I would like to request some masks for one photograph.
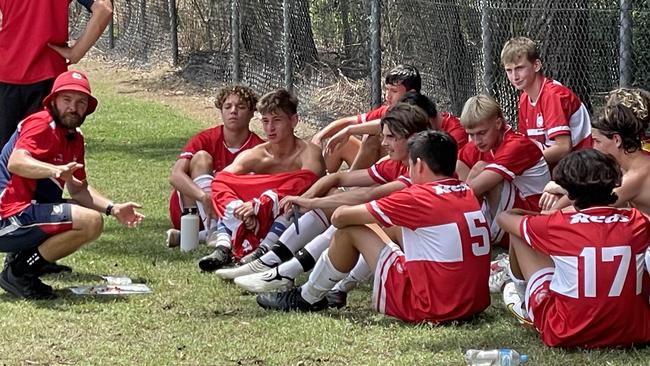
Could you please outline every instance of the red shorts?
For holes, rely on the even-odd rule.
[[[537,209],[528,201],[522,195],[513,183],[504,180],[502,186],[500,197],[497,207],[493,209],[489,206],[486,200],[483,203],[481,210],[488,221],[490,225],[491,240],[493,244],[498,244],[507,249],[509,245],[509,238],[496,222],[496,217],[502,212],[515,208],[533,211]],[[490,213],[493,211],[495,212],[494,216]]]
[[[556,268],[548,267],[539,270],[532,275],[528,282],[525,295],[526,307],[529,316],[538,330],[543,328],[543,323],[546,317],[545,315],[548,310],[551,303],[552,293],[550,289],[550,285]]]
[[[169,203],[169,215],[173,228],[180,230],[180,224],[182,213],[182,203],[180,194],[177,190],[173,190],[170,196]],[[204,230],[203,219],[200,222],[200,230]]]
[[[405,255],[397,244],[390,242],[380,253],[374,275],[374,279],[372,299],[375,310],[379,312],[402,320],[408,322],[421,322],[431,319],[431,314],[425,314],[412,303],[418,300],[412,298],[412,289],[410,276],[405,266]]]

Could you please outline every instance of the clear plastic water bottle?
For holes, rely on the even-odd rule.
[[[186,252],[190,251],[198,247],[200,218],[199,217],[197,208],[190,208],[182,215],[181,219],[180,232],[181,236],[180,241],[180,247],[181,251]]]
[[[468,365],[473,366],[515,366],[528,362],[528,356],[524,354],[520,355],[517,351],[506,348],[502,349],[483,350],[469,349],[465,354],[465,359]]]

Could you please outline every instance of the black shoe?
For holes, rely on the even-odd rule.
[[[339,309],[345,307],[347,302],[347,293],[342,291],[334,290],[329,290],[326,296],[327,303],[329,308],[335,308]]]
[[[204,257],[199,260],[199,266],[203,271],[210,272],[214,271],[222,267],[227,264],[231,263],[232,260],[231,255],[231,250],[223,246],[217,246],[214,251],[214,252]]]
[[[300,311],[318,311],[326,309],[328,304],[325,298],[321,299],[312,305],[302,298],[301,293],[301,288],[297,287],[285,292],[280,292],[261,294],[256,297],[257,304],[265,309],[272,310],[276,310],[289,311],[293,310]]]
[[[55,262],[52,263],[48,263],[43,266],[39,272],[39,275],[54,274],[65,272],[72,272],[72,268],[68,266],[58,264]]]
[[[256,249],[256,250],[241,258],[238,264],[241,265],[247,264],[254,261],[258,259],[268,252],[269,248],[265,246],[261,245]]]
[[[39,280],[37,276],[31,275],[26,275],[18,276],[14,275],[11,266],[2,271],[0,275],[0,286],[1,288],[17,297],[33,300],[44,300],[55,299],[56,295],[53,293],[52,288]]]

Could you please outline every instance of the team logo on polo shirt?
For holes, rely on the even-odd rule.
[[[538,113],[537,117],[536,118],[536,126],[539,128],[543,127],[544,123],[544,121],[543,117],[541,113]]]

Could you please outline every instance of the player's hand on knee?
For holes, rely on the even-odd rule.
[[[123,203],[115,204],[113,208],[111,213],[121,224],[130,228],[136,227],[140,225],[145,216],[135,209],[143,207],[141,205],[133,202],[127,202]]]
[[[558,184],[553,181],[549,181],[545,186],[543,191],[549,193],[559,195],[567,195],[568,193],[567,191]]]

